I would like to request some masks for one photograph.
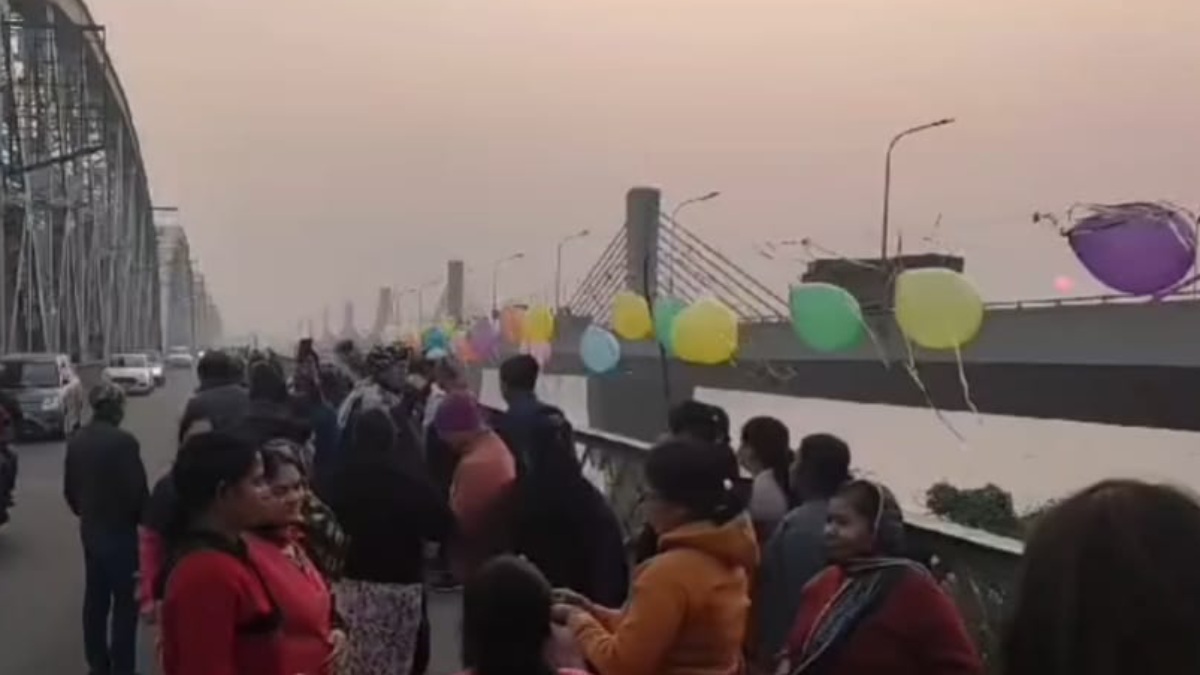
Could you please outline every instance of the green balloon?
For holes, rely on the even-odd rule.
[[[655,300],[652,311],[655,333],[656,338],[668,353],[673,353],[672,340],[674,322],[680,313],[686,308],[686,304],[681,300],[671,297],[660,297]]]
[[[840,287],[825,283],[803,283],[790,288],[789,301],[792,326],[798,338],[814,350],[822,352],[833,352],[852,349],[858,346],[865,336],[865,327],[860,306],[854,296]]]

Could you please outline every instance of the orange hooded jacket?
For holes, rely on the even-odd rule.
[[[569,624],[586,659],[600,675],[729,675],[742,671],[742,650],[750,604],[750,574],[758,564],[758,549],[752,524],[744,515],[720,526],[706,522],[692,523],[663,534],[659,543],[659,553],[642,565],[636,573],[629,602],[622,611],[597,610],[592,614],[574,612]]]

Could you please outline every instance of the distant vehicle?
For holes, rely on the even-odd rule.
[[[194,366],[195,360],[189,348],[180,346],[177,346],[170,349],[166,359],[167,365],[173,368],[186,368],[190,369]]]
[[[20,409],[21,418],[17,433],[20,437],[42,437],[65,438],[82,425],[86,403],[84,388],[67,355],[48,353],[8,354],[0,358],[0,390],[15,400]]]
[[[104,376],[111,382],[121,387],[130,395],[149,394],[155,389],[155,378],[152,366],[146,355],[142,354],[119,354],[111,356],[104,371]]]
[[[161,352],[155,351],[143,352],[149,363],[153,375],[154,381],[157,386],[161,386],[165,384],[165,380],[164,361]]]

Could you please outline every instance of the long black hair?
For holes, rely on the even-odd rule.
[[[235,435],[213,431],[198,433],[188,438],[179,450],[171,470],[170,477],[174,501],[172,515],[163,534],[168,542],[182,538],[188,531],[195,519],[213,505],[223,490],[237,483],[249,475],[261,455],[254,445]]]
[[[244,559],[245,552],[240,545],[219,541],[213,534],[201,532],[194,528],[194,521],[212,507],[223,491],[246,478],[260,458],[259,449],[239,436],[209,430],[190,436],[181,447],[169,474],[156,485],[154,499],[160,503],[159,510],[167,512],[156,517],[159,522],[147,522],[148,526],[159,531],[166,553],[164,563],[156,578],[151,580],[154,597],[163,598],[167,579],[178,562],[191,550],[200,546],[209,546],[223,550]]]
[[[1200,642],[1196,638],[1196,626],[1200,624],[1200,506],[1193,497],[1172,487],[1131,480],[1109,480],[1095,484],[1061,502],[1039,518],[1025,544],[1021,573],[1002,643],[1002,672],[1012,675],[1161,675],[1200,672]]]
[[[498,556],[485,563],[465,585],[463,596],[462,663],[475,675],[554,675],[555,671],[546,660],[544,648],[551,634],[551,590],[548,583],[532,565],[512,556]]]
[[[765,416],[749,419],[743,426],[741,432],[741,440],[744,445],[749,447],[757,460],[768,470],[787,499],[789,507],[795,506],[796,501],[791,483],[790,476],[794,455],[790,447],[790,433],[787,426],[777,418]]]
[[[729,448],[684,438],[673,438],[656,445],[651,450],[645,464],[645,477],[651,488],[664,500],[683,507],[697,520],[708,520],[718,524],[728,522],[745,509],[749,498],[749,491],[740,479],[736,458]]]

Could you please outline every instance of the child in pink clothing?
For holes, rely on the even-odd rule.
[[[450,504],[457,521],[460,540],[459,553],[460,572],[465,573],[492,554],[502,552],[506,545],[506,508],[516,477],[515,461],[512,453],[501,438],[485,424],[481,408],[470,393],[455,392],[448,395],[439,406],[433,423],[439,435],[460,457],[452,480]]]

